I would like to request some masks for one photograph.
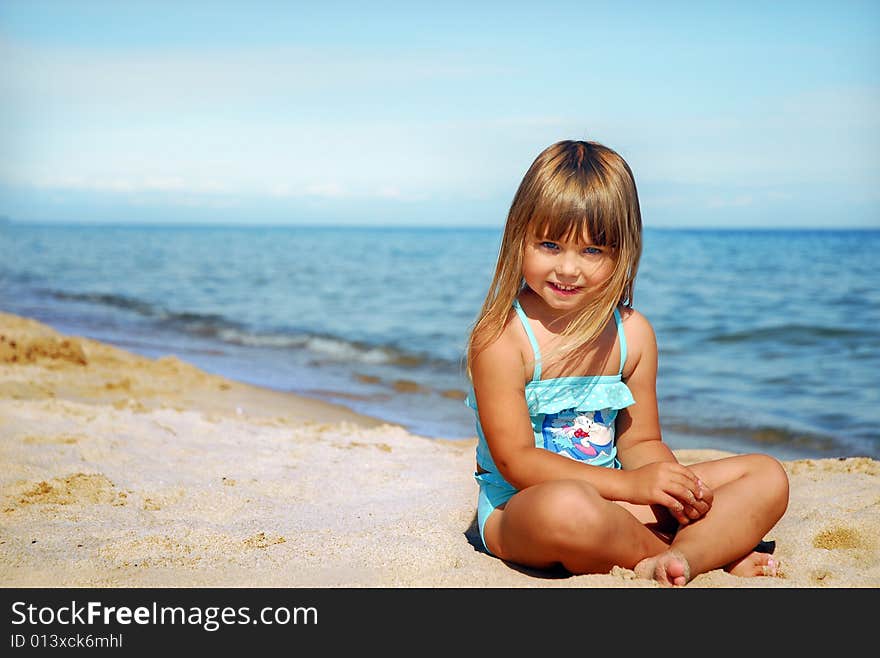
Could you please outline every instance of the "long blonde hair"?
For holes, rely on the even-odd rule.
[[[513,302],[524,286],[522,274],[524,248],[530,235],[559,241],[587,235],[598,245],[610,247],[614,265],[613,272],[594,297],[561,333],[565,340],[561,353],[569,353],[594,341],[600,334],[618,305],[632,306],[634,284],[642,248],[642,224],[636,184],[631,170],[622,157],[610,148],[596,142],[564,140],[553,144],[539,154],[526,173],[513,199],[506,222],[493,279],[468,341],[467,368],[469,375],[474,357],[499,337],[505,327]]]

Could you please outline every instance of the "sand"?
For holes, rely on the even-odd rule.
[[[451,441],[422,437],[335,405],[234,382],[199,370],[171,355],[151,360],[90,339],[62,335],[32,320],[0,312],[0,587],[374,587],[641,588],[658,586],[618,567],[607,574],[576,576],[517,568],[481,551],[475,525],[474,440]],[[778,577],[739,578],[718,570],[695,577],[689,588],[863,588],[880,586],[880,462],[867,458],[795,460],[783,463],[791,480],[791,500],[785,516],[768,535],[783,566]],[[676,452],[685,463],[727,454],[707,449]]]

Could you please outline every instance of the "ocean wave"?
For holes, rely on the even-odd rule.
[[[735,426],[719,426],[701,425],[686,422],[666,421],[663,427],[669,431],[692,436],[735,439],[770,448],[778,446],[794,450],[823,454],[838,454],[841,448],[840,442],[828,435],[779,427],[765,426],[750,427],[741,425]]]
[[[389,346],[377,346],[333,336],[302,333],[262,333],[234,328],[226,328],[217,333],[217,337],[225,342],[238,345],[279,349],[305,349],[318,355],[333,361],[414,366],[423,365],[427,360],[423,356],[399,350]]]
[[[772,341],[790,345],[816,345],[831,339],[859,341],[869,338],[877,339],[877,332],[866,331],[841,327],[832,327],[813,325],[788,324],[776,327],[759,328],[716,335],[707,338],[708,342],[723,344],[750,343]]]
[[[47,293],[53,298],[64,301],[73,301],[84,302],[112,307],[132,311],[142,315],[151,316],[156,313],[156,307],[150,303],[128,297],[123,295],[104,293],[81,293],[62,291],[48,290]]]
[[[130,311],[153,321],[164,327],[205,338],[210,338],[232,345],[276,349],[302,349],[314,353],[317,357],[336,362],[354,362],[363,364],[419,367],[438,361],[419,354],[388,345],[375,345],[331,335],[300,332],[255,331],[242,324],[217,314],[170,310],[162,306],[124,295],[108,293],[85,293],[51,290],[46,292],[55,299],[66,301],[85,302]]]

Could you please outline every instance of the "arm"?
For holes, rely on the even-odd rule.
[[[712,505],[712,491],[686,467],[680,465],[672,452],[662,440],[656,389],[658,362],[658,351],[655,333],[647,319],[635,310],[629,310],[625,324],[630,350],[628,362],[629,370],[625,375],[626,382],[636,400],[635,404],[619,412],[616,424],[618,456],[624,469],[643,474],[640,478],[640,486],[665,490],[676,500],[672,505],[665,505],[681,524],[703,516]]]
[[[658,351],[655,333],[647,319],[635,310],[629,310],[625,326],[629,351],[628,362],[629,372],[624,374],[624,378],[637,403],[618,412],[616,428],[618,456],[624,469],[636,469],[647,464],[663,461],[677,463],[675,456],[662,440],[656,389],[656,382],[658,366]]]

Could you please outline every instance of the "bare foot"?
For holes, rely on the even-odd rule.
[[[735,576],[746,577],[769,576],[778,576],[779,561],[767,553],[751,552],[742,558],[731,563],[723,569]]]
[[[684,555],[679,551],[671,549],[654,556],[646,558],[635,565],[634,570],[638,577],[655,580],[664,586],[685,586],[691,579],[690,566]]]

